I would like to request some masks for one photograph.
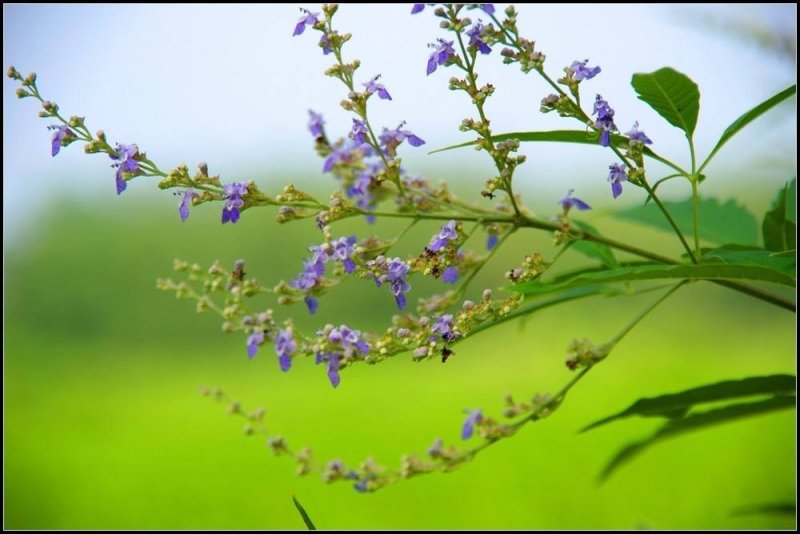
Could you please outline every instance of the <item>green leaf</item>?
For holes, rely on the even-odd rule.
[[[732,199],[723,204],[715,199],[700,198],[699,202],[700,224],[703,240],[719,244],[735,243],[745,245],[758,245],[758,224],[756,218],[745,208]],[[645,224],[671,233],[674,231],[655,203],[648,204],[617,212],[616,216],[629,221]],[[684,235],[693,235],[693,221],[692,198],[677,202],[663,202],[664,206],[674,219],[678,227]]]
[[[533,296],[556,292],[575,287],[615,282],[629,282],[645,280],[672,279],[740,280],[767,282],[793,287],[795,286],[795,279],[790,275],[783,272],[759,265],[736,265],[717,263],[691,265],[669,265],[657,264],[623,267],[595,272],[584,272],[561,281],[547,283],[537,280],[509,286],[508,289]]]
[[[775,251],[784,251],[794,247],[796,236],[796,230],[795,223],[790,219],[794,216],[793,212],[797,209],[791,204],[795,201],[796,191],[796,178],[781,189],[772,205],[772,209],[766,213],[762,225],[762,229],[765,248]]]
[[[577,251],[591,258],[600,260],[606,267],[612,268],[616,268],[620,265],[611,248],[607,245],[585,240],[576,240],[571,244],[572,249]],[[583,221],[572,221],[573,225],[581,229],[594,235],[600,235],[595,227]]]
[[[722,247],[705,251],[703,255],[703,259],[708,262],[718,262],[732,264],[738,264],[759,265],[780,271],[795,277],[796,275],[796,258],[795,251],[786,251],[779,253],[759,248],[733,245],[727,245]]]
[[[743,418],[795,407],[797,398],[791,394],[786,396],[778,396],[765,400],[731,405],[701,413],[693,414],[681,419],[676,419],[668,422],[647,439],[627,445],[614,456],[605,467],[599,477],[601,482],[605,480],[620,467],[627,463],[653,445],[665,439],[689,432],[704,429],[719,424],[736,421]]]
[[[769,514],[795,516],[796,512],[796,504],[793,502],[776,502],[774,503],[769,503],[753,505],[739,507],[731,512],[731,516],[741,516],[761,514]]]
[[[631,82],[640,99],[649,105],[671,124],[683,130],[686,134],[687,138],[691,138],[696,126],[700,103],[700,94],[697,84],[687,76],[669,67],[665,67],[651,73],[638,73],[633,75]]]
[[[521,142],[552,142],[585,144],[600,147],[597,133],[580,130],[558,130],[554,131],[516,132],[495,135],[490,138],[495,143],[515,139]],[[660,156],[645,146],[643,150],[644,155],[661,162],[685,174],[685,172],[670,161]],[[616,134],[611,134],[611,145],[617,148],[624,148],[628,143],[628,139],[624,136]],[[459,148],[474,146],[476,141],[470,141],[434,150],[428,153],[432,154]]]
[[[293,502],[301,517],[308,530],[317,530],[317,529],[306,511],[294,495],[292,497]]]
[[[738,118],[725,130],[714,148],[699,168],[698,173],[701,172],[726,142],[751,122],[784,100],[788,98],[796,93],[796,85],[793,85],[768,99],[758,105],[745,113]]]
[[[761,377],[750,377],[738,380],[729,380],[686,390],[678,393],[662,395],[657,397],[639,399],[626,409],[616,414],[597,421],[583,428],[580,432],[584,432],[617,420],[633,416],[652,417],[666,417],[671,419],[684,417],[694,405],[742,397],[758,395],[794,395],[796,390],[796,377],[791,375],[774,375]]]

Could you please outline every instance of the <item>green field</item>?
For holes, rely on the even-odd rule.
[[[461,343],[445,366],[436,360],[414,364],[406,354],[378,365],[347,368],[337,391],[330,387],[323,369],[308,361],[296,361],[290,373],[281,373],[269,346],[250,362],[246,356],[244,335],[223,335],[216,317],[195,314],[193,305],[155,289],[155,278],[170,276],[174,256],[206,264],[218,257],[226,266],[246,257],[248,274],[268,284],[297,274],[307,246],[321,240],[310,221],[277,227],[269,209],[247,211],[237,226],[218,224],[218,205],[194,209],[189,222],[180,225],[173,198],[163,194],[155,202],[133,196],[90,206],[64,200],[54,203],[49,215],[5,249],[4,466],[4,524],[8,529],[303,529],[303,524],[290,499],[295,493],[320,529],[636,529],[794,529],[795,515],[765,514],[733,515],[739,507],[796,500],[796,411],[787,410],[691,434],[658,444],[599,486],[595,480],[605,463],[624,443],[650,435],[660,421],[633,418],[584,434],[576,432],[586,424],[623,408],[636,399],[726,379],[795,372],[795,315],[711,284],[695,283],[681,290],[644,321],[573,392],[554,417],[525,428],[514,438],[497,444],[456,472],[416,478],[364,496],[346,484],[326,485],[316,477],[296,478],[291,461],[271,455],[262,437],[245,437],[241,420],[226,415],[226,407],[198,394],[200,385],[218,385],[249,408],[264,406],[269,431],[283,435],[295,448],[308,443],[319,462],[338,457],[353,465],[372,455],[379,463],[397,465],[401,453],[424,451],[436,437],[458,441],[464,408],[480,407],[498,415],[505,392],[524,400],[536,392],[556,391],[571,375],[564,365],[565,347],[575,337],[604,342],[626,324],[655,294],[628,298],[594,298],[547,310],[520,324],[507,324]],[[298,315],[308,327],[336,321],[361,329],[385,328],[393,308],[391,295],[365,281],[350,280],[325,299],[313,321],[300,306],[275,309],[279,316]],[[521,251],[552,254],[551,236],[520,232],[479,277],[474,289],[501,285],[501,272],[519,263]],[[607,219],[594,219],[598,228],[654,249],[672,239],[664,233],[636,230]],[[412,253],[436,228],[419,224],[397,252]],[[376,231],[388,235],[402,227],[378,223]],[[343,234],[361,227],[349,221],[336,229]],[[436,285],[426,282],[414,286],[417,295]],[[587,261],[575,255],[565,265]]]

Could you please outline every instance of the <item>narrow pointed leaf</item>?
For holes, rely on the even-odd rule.
[[[731,512],[731,516],[741,516],[761,514],[768,514],[794,516],[796,513],[796,502],[787,501],[787,502],[766,503],[739,507]]]
[[[794,277],[796,274],[796,251],[783,251],[779,253],[769,250],[753,247],[749,247],[733,245],[727,245],[719,248],[704,251],[703,256],[704,262],[717,262],[733,264],[744,264],[759,265],[771,268],[785,273]]]
[[[791,212],[796,210],[792,205],[796,197],[796,179],[794,179],[780,190],[774,202],[770,211],[766,213],[762,225],[762,231],[765,248],[775,251],[785,251],[795,247],[796,227],[792,219],[795,215]]]
[[[725,130],[714,148],[700,167],[698,172],[701,172],[726,142],[751,122],[775,106],[796,93],[796,85],[793,85],[766,100],[742,115],[738,118]]]
[[[666,417],[672,419],[684,417],[693,406],[700,404],[756,395],[794,395],[796,390],[796,377],[791,375],[774,375],[761,377],[750,377],[739,380],[730,380],[702,386],[676,393],[663,395],[656,397],[639,399],[626,409],[616,414],[597,421],[583,428],[580,432],[585,432],[616,420],[633,416],[650,417]]]
[[[774,397],[764,400],[727,406],[701,413],[693,414],[681,419],[672,420],[661,427],[657,432],[647,439],[627,445],[616,454],[605,467],[599,477],[600,483],[604,481],[620,467],[633,459],[651,446],[668,438],[689,432],[708,428],[719,424],[731,422],[744,418],[790,408],[794,408],[796,404],[796,397],[792,395]]]
[[[557,130],[551,131],[516,132],[495,135],[490,138],[495,143],[515,139],[521,142],[552,142],[585,144],[600,147],[597,133],[581,130]],[[643,150],[644,155],[667,165],[686,174],[683,170],[677,167],[671,162],[657,154],[645,146]],[[628,143],[627,137],[616,134],[611,134],[611,144],[616,148],[624,148]],[[430,151],[430,154],[461,148],[475,146],[475,141],[470,141]]]
[[[638,73],[633,75],[631,82],[640,99],[649,105],[672,125],[677,127],[684,131],[688,137],[692,137],[697,121],[700,103],[700,93],[697,84],[687,76],[669,67],[665,67],[651,73]]]
[[[317,529],[306,511],[294,495],[292,497],[293,502],[301,517],[308,530],[317,530]]]
[[[657,264],[628,267],[583,273],[559,282],[547,283],[536,280],[519,284],[508,286],[510,290],[520,292],[530,296],[541,295],[576,287],[615,282],[630,282],[646,280],[681,279],[730,280],[742,280],[773,283],[791,287],[795,286],[796,281],[791,275],[771,268],[755,265],[738,265],[715,263],[691,265],[669,265]]]

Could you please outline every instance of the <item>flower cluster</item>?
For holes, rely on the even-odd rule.
[[[398,308],[402,310],[406,307],[406,298],[405,294],[409,292],[411,287],[406,278],[411,266],[399,257],[391,258],[386,258],[383,256],[380,256],[367,262],[366,267],[368,268],[367,275],[373,278],[378,287],[387,282],[394,297]]]
[[[317,333],[323,341],[316,349],[316,364],[327,362],[327,375],[333,387],[337,387],[340,382],[339,370],[342,365],[348,362],[365,356],[370,350],[370,345],[363,339],[360,331],[351,329],[345,325],[334,328],[330,324]]]
[[[303,269],[299,275],[289,283],[290,287],[302,291],[308,310],[312,314],[318,310],[318,301],[313,294],[325,288],[324,280],[326,265],[329,261],[339,262],[346,273],[354,273],[356,265],[353,259],[354,255],[354,246],[358,239],[354,236],[348,236],[328,241],[317,246],[308,247],[312,253],[311,257],[303,261]]]

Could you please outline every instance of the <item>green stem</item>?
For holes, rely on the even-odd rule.
[[[457,296],[462,296],[471,282],[500,248],[506,240],[509,237],[518,229],[513,225],[499,240],[495,246],[487,255],[481,263],[470,274],[461,284],[456,293]]]
[[[648,193],[649,197],[652,198],[678,237],[693,263],[697,263],[698,260],[676,223],[669,212],[658,197],[655,192],[646,181],[642,181],[642,185]]]
[[[693,212],[694,234],[694,239],[695,253],[693,257],[695,264],[701,260],[700,235],[699,210],[699,197],[696,176],[693,176],[693,179],[691,180],[693,200]]]
[[[470,90],[476,95],[478,94],[477,81],[477,77],[474,70],[474,61],[471,60],[463,41],[461,31],[455,31],[458,43],[466,64],[467,79],[470,85]],[[481,129],[484,133],[481,134],[484,139],[494,147],[494,144],[491,138],[491,131],[488,126],[489,122],[486,118],[482,100],[470,94],[474,102],[482,122]],[[510,174],[503,179],[510,202],[515,213],[518,217],[522,218],[523,216],[516,201],[512,185],[512,177]],[[506,166],[495,154],[491,154],[493,160],[497,169],[501,177]],[[457,22],[457,12],[450,6],[451,21]]]

